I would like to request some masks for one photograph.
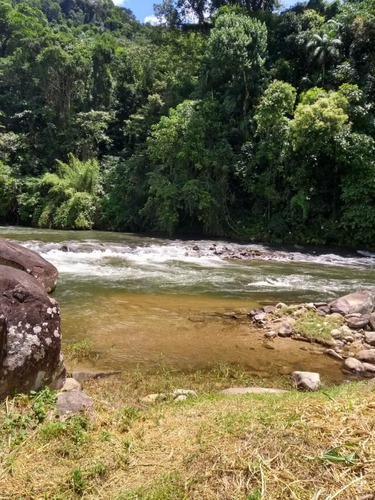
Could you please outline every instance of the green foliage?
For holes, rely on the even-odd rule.
[[[12,220],[15,215],[16,209],[16,197],[17,183],[16,179],[12,175],[11,169],[0,161],[0,219],[7,219]]]
[[[89,420],[85,417],[81,415],[72,416],[63,421],[54,421],[42,424],[39,429],[40,440],[45,443],[52,440],[61,441],[67,440],[78,447],[88,440],[88,436],[87,432],[90,428]]]
[[[215,25],[210,34],[207,56],[207,66],[208,76],[207,87],[224,98],[224,105],[229,115],[239,115],[245,118],[249,110],[250,105],[254,102],[259,93],[264,75],[263,70],[267,48],[267,27],[261,22],[234,11],[223,10],[216,19]]]
[[[228,172],[232,156],[232,151],[224,136],[224,129],[217,120],[220,110],[218,103],[199,101],[186,101],[173,110],[172,108],[168,117],[163,117],[153,131],[148,141],[148,154],[153,167],[149,175],[149,195],[146,203],[141,212],[151,227],[171,234],[188,218],[194,224],[202,225],[205,232],[213,234],[221,234],[225,227],[227,207],[230,201]]]
[[[70,154],[68,164],[58,160],[58,168],[56,174],[48,173],[38,180],[33,180],[28,183],[30,194],[24,193],[18,197],[21,216],[25,217],[31,217],[32,221],[40,227],[54,227],[64,229],[89,229],[93,226],[99,203],[100,183],[99,163],[95,160],[89,160],[82,162]]]
[[[208,234],[291,242],[325,242],[375,246],[372,141],[375,136],[375,37],[375,13],[371,0],[327,4],[317,0],[275,13],[273,0],[166,0],[154,6],[161,26],[140,25],[129,9],[116,7],[111,1],[14,1],[0,1],[0,222],[47,227],[82,229],[93,228],[174,233],[192,231]]]
[[[27,434],[37,428],[46,417],[49,410],[53,408],[55,400],[55,395],[47,386],[39,392],[31,391],[29,396],[23,395],[17,395],[13,401],[13,406],[10,410],[7,405],[7,410],[1,421],[2,432],[0,438],[0,445],[3,446],[7,445],[10,446],[19,444],[23,441]],[[28,412],[23,411],[23,407],[28,407]]]

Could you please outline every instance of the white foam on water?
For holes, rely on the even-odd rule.
[[[70,234],[66,237],[75,239],[57,242],[44,242],[37,240],[30,240],[20,243],[37,252],[57,267],[61,278],[73,284],[75,280],[85,282],[92,280],[109,287],[148,291],[161,289],[172,290],[176,293],[192,292],[197,293],[231,293],[248,295],[266,292],[273,294],[277,293],[294,294],[301,290],[317,295],[345,292],[351,290],[374,286],[375,276],[367,271],[375,268],[375,257],[362,251],[357,255],[353,254],[348,257],[331,253],[319,255],[297,251],[274,250],[262,245],[245,245],[216,241],[199,241],[165,240],[153,238],[144,238],[133,235],[109,235],[106,242],[106,233],[102,233],[99,240],[93,238],[78,240],[77,235]],[[65,235],[55,231],[52,236],[61,240]],[[344,266],[348,271],[348,276],[341,270]],[[39,233],[33,233],[34,239]],[[325,270],[325,266],[329,266],[330,270]]]

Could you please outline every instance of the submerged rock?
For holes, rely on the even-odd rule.
[[[37,253],[18,244],[0,237],[0,265],[4,265],[24,271],[38,280],[49,293],[54,290],[57,284],[58,272],[56,268],[50,263],[44,259]]]
[[[15,392],[28,392],[32,390],[38,390],[47,385],[54,389],[62,387],[65,377],[65,370],[61,354],[60,312],[58,304],[55,300],[49,297],[43,285],[32,276],[20,270],[7,266],[0,265],[0,400]]]

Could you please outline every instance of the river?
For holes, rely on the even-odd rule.
[[[258,304],[272,304],[280,302],[326,301],[356,290],[375,287],[375,256],[366,252],[339,252],[335,250],[269,247],[264,245],[244,244],[223,241],[163,239],[130,234],[90,231],[74,232],[12,227],[0,227],[0,236],[12,239],[39,253],[59,269],[59,283],[54,295],[61,305],[63,340],[64,344],[92,338],[97,358],[86,361],[87,367],[97,370],[118,370],[144,367],[148,369],[164,364],[179,369],[206,369],[217,363],[235,363],[248,370],[268,376],[289,373],[295,369],[314,369],[324,371],[328,380],[339,381],[343,378],[339,365],[322,354],[316,346],[308,346],[286,339],[275,339],[275,350],[265,346],[263,334],[244,319],[244,314]],[[243,320],[234,320],[235,314]]]

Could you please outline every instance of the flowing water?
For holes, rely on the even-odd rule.
[[[14,227],[0,227],[0,236],[16,240],[27,247],[38,252],[59,269],[59,282],[54,296],[60,302],[62,314],[63,343],[88,339],[93,340],[98,359],[87,362],[97,370],[117,370],[133,368],[137,366],[151,368],[163,363],[182,369],[206,369],[219,362],[236,363],[247,369],[267,376],[289,373],[295,369],[320,370],[332,381],[340,381],[343,377],[338,363],[322,355],[319,348],[285,339],[276,339],[273,347],[265,344],[262,331],[255,329],[246,319],[236,320],[233,313],[241,317],[254,306],[279,302],[326,301],[349,292],[375,287],[375,255],[365,252],[318,251],[314,249],[280,248],[249,244],[244,245],[219,241],[168,240],[122,233],[57,231]]]

